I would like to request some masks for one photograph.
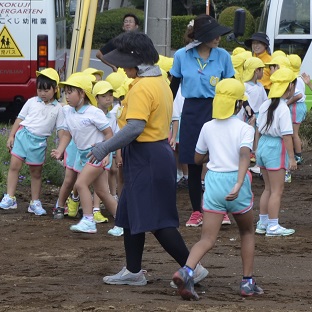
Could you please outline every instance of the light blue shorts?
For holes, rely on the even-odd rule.
[[[47,137],[40,137],[32,134],[24,127],[20,127],[15,136],[14,143],[13,147],[11,151],[11,154],[20,159],[29,165],[42,165],[45,161],[46,152],[47,146]]]
[[[71,140],[66,149],[64,155],[64,166],[69,169],[73,169],[75,160],[76,159],[76,155],[78,151],[77,147],[73,140]]]
[[[110,153],[110,161],[108,165],[104,167],[102,163],[103,162],[95,163],[89,163],[89,159],[87,156],[89,152],[90,152],[92,148],[88,148],[90,149],[82,150],[77,149],[76,157],[74,163],[73,170],[79,173],[81,172],[84,167],[87,163],[92,166],[95,167],[99,167],[104,169],[109,170],[112,164],[112,158],[113,160],[112,153]]]
[[[260,168],[264,168],[268,170],[273,170],[288,169],[288,155],[284,143],[283,139],[279,137],[274,137],[266,135],[262,135],[259,141],[256,154],[256,163]]]
[[[292,123],[296,124],[300,124],[301,123],[305,120],[307,111],[307,107],[305,102],[299,102],[292,104],[289,107],[291,115]]]
[[[228,201],[224,198],[230,193],[234,186],[237,182],[238,171],[228,172],[217,172],[208,170],[205,177],[205,191],[203,197],[203,210],[209,212],[224,214],[228,213],[237,214],[242,214],[252,209],[253,205],[253,194],[251,188],[251,184],[252,178],[250,172],[247,172],[242,186],[240,190],[239,195],[234,201]]]

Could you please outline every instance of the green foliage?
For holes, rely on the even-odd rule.
[[[187,26],[191,20],[195,18],[195,16],[191,16],[187,15],[189,16],[172,16],[171,25],[171,45],[172,49],[178,49],[184,46],[185,46],[184,37],[185,31],[186,33]]]
[[[299,130],[299,135],[302,140],[304,143],[304,145],[311,146],[312,146],[312,110],[311,110],[307,112],[306,118],[301,124]]]
[[[233,28],[235,15],[235,11],[241,7],[233,6],[227,8],[220,13],[219,17],[218,22],[222,25],[228,26],[232,28]],[[250,38],[251,36],[255,31],[255,24],[254,19],[250,12],[249,11],[245,9],[246,15],[245,27],[245,31],[244,36],[238,38],[238,42],[242,42],[246,39]],[[233,41],[228,42],[226,39],[226,36],[223,36],[221,40],[220,46],[229,51],[231,51],[236,47],[240,45],[237,42]]]
[[[48,139],[48,146],[46,156],[46,161],[43,166],[42,177],[42,183],[51,184],[59,186],[63,183],[64,177],[64,169],[62,165],[57,161],[51,158],[50,155],[51,149],[56,147],[55,138],[55,134]],[[1,124],[0,127],[0,190],[1,194],[6,193],[7,178],[10,162],[11,156],[6,147],[6,143],[9,135],[11,126],[9,125]],[[18,183],[23,185],[30,186],[30,179],[29,168],[25,163],[19,173],[19,178]]]
[[[98,49],[110,40],[118,35],[122,32],[123,20],[123,16],[128,13],[133,13],[138,17],[139,21],[139,29],[143,31],[144,21],[144,11],[136,9],[130,8],[122,8],[118,9],[114,9],[102,12],[97,14],[95,24],[93,36],[93,40],[92,49]]]

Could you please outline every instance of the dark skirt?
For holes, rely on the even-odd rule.
[[[212,98],[192,98],[190,99],[185,99],[182,112],[181,119],[179,149],[179,159],[180,163],[187,164],[194,164],[194,159],[195,149],[200,132],[203,124],[212,119]]]
[[[164,140],[155,142],[139,143],[135,141],[122,149],[124,186],[118,204],[115,225],[125,228],[130,229],[131,234],[136,234],[171,227],[179,227],[179,222],[176,204],[176,164],[173,152],[167,140]]]

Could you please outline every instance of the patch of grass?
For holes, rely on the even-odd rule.
[[[57,186],[61,186],[63,182],[64,178],[64,169],[61,163],[50,157],[51,150],[57,147],[56,134],[54,134],[48,138],[48,145],[45,164],[43,165],[42,178],[42,183],[51,184]],[[1,194],[6,193],[7,178],[10,162],[11,156],[6,147],[6,142],[7,142],[11,127],[12,125],[0,124],[0,190]],[[26,186],[30,186],[30,179],[29,168],[27,165],[23,164],[19,174],[19,178],[18,183]]]

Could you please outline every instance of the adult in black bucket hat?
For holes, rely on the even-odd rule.
[[[252,35],[251,38],[245,40],[245,45],[252,50],[253,56],[260,58],[263,62],[264,63],[268,63],[270,62],[272,58],[270,52],[269,43],[270,45],[269,38],[266,34],[261,32],[257,32]],[[267,93],[268,93],[271,85],[270,76],[270,72],[269,68],[265,68],[264,73],[262,79],[258,81],[263,85]]]

